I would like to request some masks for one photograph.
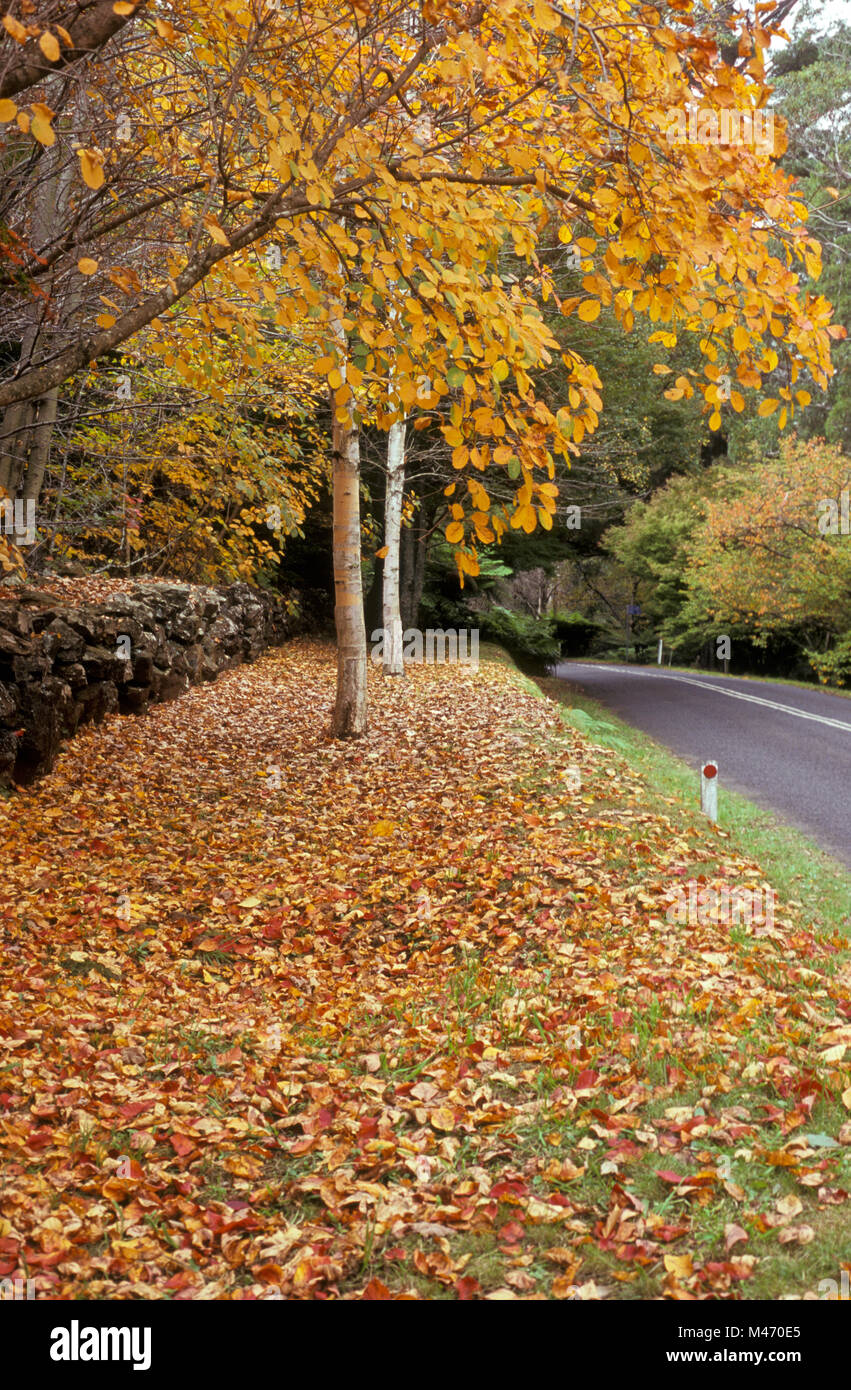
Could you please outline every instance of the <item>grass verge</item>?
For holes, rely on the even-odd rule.
[[[798,908],[818,932],[851,931],[851,874],[805,835],[782,822],[774,813],[725,788],[719,800],[719,829],[730,837],[737,849],[760,862],[768,878],[790,907]],[[694,803],[699,795],[695,771],[664,746],[623,721],[567,681],[547,677],[536,682],[544,694],[581,716],[570,720],[593,741],[623,753],[649,788],[648,806],[670,812],[677,807],[684,828],[707,825]]]

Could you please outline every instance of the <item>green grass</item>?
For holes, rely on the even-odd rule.
[[[798,907],[816,931],[851,933],[851,873],[798,830],[785,824],[772,812],[723,787],[719,796],[719,829],[729,836],[729,845],[761,864],[767,878],[787,905]],[[620,720],[607,709],[564,681],[548,677],[536,683],[542,692],[581,716],[571,720],[590,740],[623,753],[635,772],[645,780],[649,791],[648,808],[670,815],[676,809],[684,829],[707,824],[695,804],[699,796],[697,774],[687,764],[647,735]]]

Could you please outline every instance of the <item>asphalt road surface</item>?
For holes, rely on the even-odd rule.
[[[632,725],[664,744],[695,769],[710,760],[718,762],[720,794],[727,785],[804,832],[851,869],[851,699],[791,686],[727,677],[571,661],[562,663],[553,671]]]

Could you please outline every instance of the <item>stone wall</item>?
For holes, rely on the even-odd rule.
[[[282,599],[241,583],[220,587],[167,583],[142,583],[99,603],[75,607],[49,593],[29,588],[0,593],[0,785],[30,782],[52,767],[61,743],[74,735],[78,727],[114,711],[140,715],[149,704],[174,699],[194,684],[215,680],[220,671],[257,658],[267,647],[281,644],[304,627],[301,619],[292,617]]]

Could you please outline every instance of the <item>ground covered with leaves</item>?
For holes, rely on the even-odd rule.
[[[413,669],[408,680],[387,682],[371,671],[372,734],[356,746],[326,738],[334,687],[333,651],[296,643],[142,718],[114,718],[79,735],[47,779],[0,804],[5,853],[0,906],[0,1140],[3,1154],[0,1277],[33,1277],[39,1298],[670,1298],[816,1296],[821,1279],[841,1280],[851,1183],[851,1052],[851,969],[844,939],[818,937],[791,905],[764,923],[672,922],[667,911],[684,883],[761,885],[759,867],[736,856],[723,836],[674,803],[655,802],[618,754],[590,743],[505,663]]]

